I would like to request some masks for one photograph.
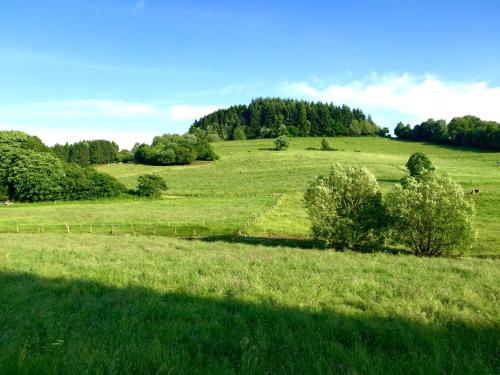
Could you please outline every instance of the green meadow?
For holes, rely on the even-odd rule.
[[[77,367],[82,373],[237,374],[343,373],[348,374],[436,374],[463,373],[498,374],[500,370],[500,263],[500,155],[493,152],[388,139],[339,137],[328,139],[336,151],[319,151],[321,138],[294,138],[288,151],[272,151],[272,140],[219,142],[214,144],[220,159],[214,162],[196,162],[192,165],[163,167],[132,164],[103,165],[97,169],[115,176],[129,188],[134,188],[139,175],[152,172],[164,175],[170,187],[161,200],[132,198],[82,202],[51,202],[0,207],[0,374],[73,373]],[[327,250],[311,238],[308,219],[302,202],[305,186],[315,176],[326,173],[335,162],[366,167],[376,175],[385,193],[405,175],[407,158],[416,151],[424,151],[439,171],[447,173],[468,191],[475,189],[477,243],[461,258],[418,258],[391,244],[358,252]]]
[[[399,374],[403,373],[436,374],[462,373],[497,374],[500,369],[498,298],[500,294],[498,259],[433,259],[379,253],[367,254],[228,243],[180,240],[159,236],[145,236],[1,234],[0,265],[0,373],[75,373],[134,374],[139,373],[184,374],[287,374],[294,373]]]

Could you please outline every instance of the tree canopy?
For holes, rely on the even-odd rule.
[[[98,172],[89,167],[83,167],[75,163],[68,163],[55,156],[53,150],[43,144],[40,139],[21,132],[6,132],[0,132],[0,188],[2,195],[11,200],[24,201],[40,201],[62,199],[91,199],[117,196],[125,191],[125,187],[114,178],[106,174]]]
[[[111,162],[119,161],[119,148],[117,143],[106,140],[91,140],[87,141],[82,141],[71,144],[67,143],[63,145],[57,144],[52,147],[53,153],[62,160],[66,162],[79,164],[81,166],[87,166],[91,165],[113,163]]]
[[[216,160],[217,156],[214,151],[213,146],[205,139],[199,136],[192,134],[181,135],[171,134],[163,134],[165,135],[155,137],[151,145],[142,144],[135,148],[134,159],[136,162],[159,165],[188,164],[195,160]]]
[[[500,123],[492,121],[485,121],[473,116],[454,117],[448,124],[445,120],[438,120],[430,119],[417,125],[412,128],[409,124],[398,123],[395,129],[395,135],[400,139],[424,141],[446,144],[465,146],[471,146],[500,151]]]
[[[216,111],[194,122],[190,129],[191,134],[201,131],[207,133],[217,133],[222,140],[239,139],[238,135],[244,134],[247,139],[266,138],[275,138],[281,135],[296,136],[300,137],[307,136],[338,136],[342,135],[367,136],[374,136],[383,134],[382,130],[374,123],[370,116],[366,116],[360,109],[352,109],[345,105],[341,106],[336,106],[330,103],[312,102],[298,100],[274,98],[259,98],[251,101],[249,105],[238,105]]]

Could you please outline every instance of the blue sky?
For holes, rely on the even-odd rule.
[[[48,143],[100,137],[116,140],[122,147],[129,147],[136,141],[149,141],[155,134],[186,131],[194,119],[217,108],[248,102],[256,96],[277,96],[329,101],[361,108],[370,113],[380,125],[392,127],[399,121],[418,122],[430,117],[447,119],[468,113],[500,122],[500,1],[336,1],[314,2],[268,1],[237,2],[233,1],[90,0],[54,1],[4,1],[0,3],[0,128],[24,130],[39,135]]]

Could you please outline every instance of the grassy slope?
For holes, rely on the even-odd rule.
[[[426,152],[440,171],[447,172],[467,189],[479,188],[482,194],[474,196],[478,212],[477,221],[479,240],[471,254],[499,256],[500,252],[500,171],[496,164],[500,154],[471,149],[456,148],[377,138],[331,138],[330,143],[340,151],[324,152],[309,149],[320,145],[321,138],[293,138],[290,150],[281,152],[269,151],[273,140],[260,140],[236,142],[219,142],[215,146],[222,159],[214,163],[200,162],[190,166],[160,167],[129,164],[103,166],[99,169],[117,177],[130,187],[135,187],[137,176],[147,172],[164,173],[170,187],[169,196],[185,198],[160,201],[116,201],[104,203],[43,205],[0,207],[0,232],[36,232],[42,229],[47,232],[65,232],[67,222],[72,232],[79,233],[95,232],[108,233],[113,230],[119,233],[153,233],[149,223],[157,226],[156,234],[187,236],[198,235],[230,235],[243,226],[246,234],[254,241],[268,241],[272,238],[306,241],[310,237],[309,224],[302,202],[302,195],[308,181],[314,176],[327,173],[331,165],[336,162],[366,166],[376,174],[384,190],[388,189],[406,173],[404,165],[411,153],[418,151]],[[275,207],[276,193],[284,193]]]
[[[83,235],[30,235],[2,234],[0,240],[0,373],[74,373],[75,369],[91,373],[368,373],[499,373],[500,322],[498,312],[499,282],[499,261],[483,259],[423,259],[402,255],[344,253],[178,240],[160,237]]]
[[[309,225],[301,200],[306,183],[314,176],[327,173],[331,165],[336,162],[365,166],[375,173],[384,190],[388,189],[406,173],[405,164],[412,152],[424,151],[440,171],[446,172],[467,190],[479,187],[481,194],[474,196],[477,212],[477,225],[479,240],[472,253],[479,255],[498,255],[500,250],[500,169],[495,164],[500,158],[499,154],[471,148],[461,148],[377,138],[329,138],[331,145],[340,150],[333,152],[314,151],[307,148],[319,148],[321,138],[303,138],[293,139],[289,150],[282,152],[269,151],[273,140],[222,142],[216,144],[216,149],[222,159],[212,164],[199,164],[187,167],[158,167],[134,165],[116,165],[102,166],[102,170],[119,178],[130,187],[134,187],[137,176],[148,170],[164,174],[170,185],[170,194],[220,197],[251,196],[281,192],[286,193],[276,208],[268,212],[247,229],[247,234],[256,237],[309,238]]]

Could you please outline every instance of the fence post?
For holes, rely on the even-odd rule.
[[[90,230],[89,233],[92,234],[93,232],[93,228],[94,227],[90,226]]]
[[[67,233],[70,233],[70,230],[69,223],[66,223],[66,229]]]

